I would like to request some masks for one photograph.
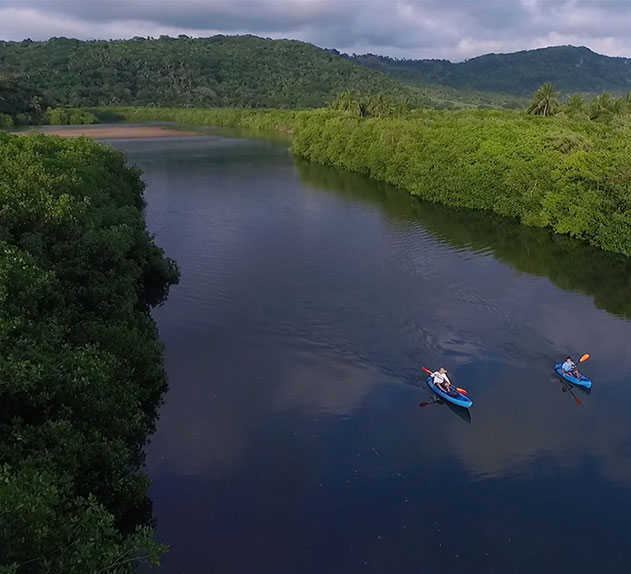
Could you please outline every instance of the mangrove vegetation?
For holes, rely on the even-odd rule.
[[[631,255],[631,172],[629,159],[631,150],[631,115],[622,113],[605,121],[592,121],[587,118],[574,119],[568,114],[544,117],[509,111],[445,111],[417,110],[402,114],[390,113],[376,117],[358,112],[356,106],[345,109],[326,109],[311,111],[198,110],[123,108],[90,111],[111,119],[138,121],[158,120],[210,126],[216,125],[292,133],[291,149],[294,154],[314,162],[360,173],[407,190],[420,198],[454,207],[487,211],[515,218],[525,225],[546,228],[581,239],[604,250]]]
[[[149,309],[163,300],[170,286],[178,280],[177,267],[154,243],[142,218],[143,186],[138,170],[128,167],[122,154],[88,139],[66,140],[39,135],[19,136],[0,134],[0,337],[3,346],[0,361],[0,571],[4,574],[84,574],[89,572],[128,573],[139,560],[155,562],[163,549],[153,541],[150,525],[152,508],[147,497],[148,478],[138,471],[143,459],[143,445],[154,424],[155,412],[168,383],[162,364],[162,350]]]

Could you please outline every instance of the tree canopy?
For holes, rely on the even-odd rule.
[[[136,38],[131,40],[105,41],[82,41],[64,38],[54,38],[45,42],[0,42],[0,69],[16,78],[24,88],[41,90],[56,105],[67,106],[125,105],[304,108],[325,106],[341,91],[352,89],[364,93],[384,92],[395,98],[409,98],[419,105],[435,105],[420,90],[409,87],[380,73],[372,71],[310,44],[296,41],[264,39],[252,36],[216,36],[208,38],[164,37],[157,39]]]
[[[370,54],[350,57],[352,61],[383,73],[409,84],[420,86],[435,85],[446,86],[459,90],[471,90],[482,92],[482,97],[488,97],[488,93],[507,94],[523,97],[528,96],[544,83],[551,82],[564,93],[579,93],[593,95],[606,91],[621,95],[631,89],[631,59],[605,56],[594,52],[585,47],[563,46],[551,47],[505,54],[487,54],[454,64],[446,60],[399,60]]]
[[[555,91],[554,86],[550,83],[545,83],[539,88],[535,94],[527,111],[535,115],[548,116],[554,115],[558,110],[560,106],[559,94]]]
[[[177,275],[176,267],[153,242],[142,219],[143,185],[136,170],[126,166],[123,154],[84,138],[66,141],[41,135],[15,136],[0,133],[0,383],[0,572],[81,574],[92,572],[130,573],[133,562],[140,558],[155,559],[160,551],[147,528],[147,478],[137,472],[142,460],[142,447],[153,426],[155,410],[166,387],[161,347],[148,309],[163,299]]]

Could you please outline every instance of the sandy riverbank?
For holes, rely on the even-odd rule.
[[[46,127],[40,131],[48,135],[53,135],[68,138],[85,136],[97,139],[120,139],[143,138],[162,138],[171,137],[194,136],[200,135],[200,132],[176,128],[159,126],[128,126],[124,125],[116,126],[110,125],[106,126],[92,125],[77,127],[66,127],[52,128]],[[13,132],[22,135],[39,130],[31,130],[27,131]]]

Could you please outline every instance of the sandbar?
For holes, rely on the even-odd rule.
[[[47,127],[41,130],[33,129],[26,131],[12,132],[21,135],[27,134],[36,131],[40,131],[46,135],[52,135],[67,138],[87,136],[96,139],[128,139],[180,137],[187,136],[197,136],[202,135],[200,132],[173,127],[155,126],[111,126],[88,125],[79,127],[67,127],[51,128]]]

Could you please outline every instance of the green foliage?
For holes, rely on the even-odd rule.
[[[158,39],[140,38],[117,41],[82,41],[56,37],[46,42],[0,42],[0,68],[12,86],[9,92],[22,94],[17,99],[21,108],[29,101],[28,109],[17,110],[14,99],[8,115],[31,114],[30,124],[41,122],[37,108],[136,105],[186,107],[235,107],[312,108],[325,106],[339,93],[350,90],[363,94],[383,93],[397,101],[408,100],[415,107],[442,108],[523,108],[527,97],[545,82],[554,82],[564,93],[598,94],[606,90],[619,95],[631,90],[628,69],[630,60],[598,55],[588,49],[565,46],[507,54],[490,54],[458,63],[441,60],[398,60],[371,54],[349,57],[334,50],[325,50],[297,41],[263,39],[252,36],[217,36],[209,38],[163,37]],[[0,108],[3,95],[3,84],[0,78]]]
[[[44,98],[38,89],[32,86],[27,86],[13,77],[8,75],[0,75],[0,128],[10,128],[16,125],[25,125],[38,122],[41,117],[42,108],[44,104]]]
[[[550,83],[545,83],[536,92],[527,110],[527,112],[535,115],[546,116],[554,115],[559,109],[560,105],[558,92],[555,91],[554,86]]]
[[[297,41],[264,39],[251,36],[216,36],[208,38],[171,38],[164,36],[157,39],[136,38],[131,40],[85,42],[63,38],[54,38],[45,42],[0,42],[0,68],[13,75],[25,86],[42,90],[48,99],[60,106],[77,107],[115,105],[246,107],[309,108],[327,105],[336,94],[347,89],[355,89],[363,93],[384,92],[395,98],[409,98],[416,105],[434,105],[420,90],[404,85],[384,75],[354,64],[343,58],[309,44]]]
[[[358,172],[405,189],[422,198],[454,207],[492,211],[501,215],[518,218],[523,224],[545,227],[583,239],[603,249],[631,256],[631,212],[629,208],[631,124],[622,121],[613,128],[593,122],[577,122],[531,117],[509,112],[425,112],[412,113],[403,118],[359,119],[342,114],[311,113],[294,132],[292,149],[295,154],[316,162]]]
[[[138,108],[91,109],[97,116],[130,121],[173,121],[185,124],[236,127],[293,134],[292,149],[295,154],[315,162],[357,172],[405,189],[424,199],[454,207],[490,211],[518,219],[525,225],[549,228],[584,240],[605,250],[631,255],[631,218],[629,188],[631,184],[631,117],[623,114],[608,124],[586,120],[573,120],[564,114],[544,118],[511,111],[412,111],[399,115],[365,118],[335,108],[310,111],[190,110]]]
[[[83,110],[58,108],[54,109],[48,108],[42,120],[42,123],[53,125],[76,125],[93,124],[98,123],[98,119],[95,115]]]
[[[152,430],[156,407],[166,386],[161,349],[149,309],[166,295],[169,285],[178,280],[176,267],[153,242],[142,219],[143,187],[137,171],[126,166],[124,155],[84,138],[66,141],[41,135],[13,136],[0,134],[0,339],[3,351],[0,363],[0,564],[19,573],[129,572],[139,559],[156,560],[160,550],[141,520],[130,520],[130,515],[145,504],[148,480],[137,472],[146,435]],[[138,529],[121,526],[136,522]]]
[[[131,122],[145,122],[154,121],[173,122],[195,126],[236,127],[266,132],[272,132],[291,133],[295,127],[301,123],[302,119],[307,118],[310,112],[306,111],[282,110],[260,110],[225,108],[197,109],[133,107],[109,107],[105,108],[89,108],[84,110],[94,115],[102,122],[124,121]]]
[[[546,277],[563,289],[580,292],[592,297],[596,306],[625,319],[631,319],[631,299],[628,295],[631,285],[631,261],[621,254],[604,252],[584,242],[543,229],[524,226],[515,220],[490,213],[466,210],[455,210],[446,206],[419,201],[416,197],[381,182],[370,181],[358,174],[321,165],[296,158],[295,167],[302,182],[323,193],[333,193],[375,206],[387,219],[395,222],[398,227],[416,226],[419,222],[442,242],[460,249],[492,251],[494,257],[521,272]]]
[[[446,86],[457,90],[476,91],[481,99],[498,98],[497,94],[511,94],[515,96],[528,96],[544,83],[553,82],[563,93],[597,94],[607,90],[621,95],[630,90],[629,68],[631,60],[600,55],[584,47],[557,46],[507,54],[488,54],[457,63],[441,60],[398,60],[372,55],[354,56],[351,60],[357,63],[381,72],[406,83],[419,86]]]
[[[598,119],[605,120],[610,120],[613,116],[621,114],[625,108],[622,100],[615,99],[610,93],[605,92],[600,95],[593,98],[590,103],[588,111],[590,119],[594,120]]]
[[[422,89],[425,94],[443,107],[448,108],[497,108],[520,109],[526,104],[523,96],[482,90],[469,85],[453,86],[457,71],[466,64],[454,64],[446,60],[420,60],[398,59],[370,54],[350,56],[350,61],[387,75],[405,84]]]
[[[330,105],[331,109],[345,112],[347,114],[358,117],[379,117],[390,116],[404,113],[410,111],[409,101],[398,102],[381,93],[373,95],[361,95],[351,91],[346,91],[337,95],[337,96]]]
[[[569,116],[575,119],[581,118],[586,115],[586,105],[585,100],[582,96],[578,94],[574,94],[569,97],[564,107],[563,106],[563,111]]]

